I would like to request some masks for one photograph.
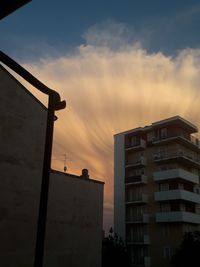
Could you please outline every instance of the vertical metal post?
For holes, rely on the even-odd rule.
[[[11,58],[1,51],[0,52],[0,61],[10,68],[16,73],[18,74],[28,82],[39,90],[45,94],[49,96],[47,119],[46,132],[44,154],[42,180],[40,198],[39,210],[37,230],[34,267],[42,267],[43,265],[44,252],[45,236],[46,225],[47,211],[48,198],[49,184],[49,179],[51,164],[51,160],[53,137],[53,133],[55,114],[55,110],[60,110],[66,107],[66,101],[61,101],[60,96],[57,92],[49,88],[41,82],[25,69]]]
[[[55,110],[54,99],[53,95],[49,95],[48,111],[47,116],[46,134],[45,147],[44,153],[43,170],[41,189],[40,197],[39,212],[38,218],[37,233],[36,241],[35,256],[34,267],[42,267],[43,265],[44,252],[45,242],[46,220],[47,216],[48,192],[49,190],[49,180],[51,164],[52,145],[53,141],[54,116]]]

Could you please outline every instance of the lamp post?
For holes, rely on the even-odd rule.
[[[6,65],[39,90],[49,96],[48,103],[46,132],[44,154],[43,167],[41,188],[39,209],[36,243],[34,267],[43,267],[44,250],[45,238],[46,222],[47,214],[48,196],[49,186],[49,181],[51,162],[52,149],[53,137],[53,133],[55,117],[55,111],[63,109],[67,106],[65,101],[61,101],[60,96],[57,92],[49,88],[41,82],[16,62],[8,56],[1,51],[0,52],[0,61]]]

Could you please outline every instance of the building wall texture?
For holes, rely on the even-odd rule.
[[[47,112],[45,107],[0,65],[0,177],[1,181],[0,186],[0,266],[7,267],[33,267],[40,190],[41,182]],[[100,266],[101,249],[102,229],[103,183],[85,180],[56,172],[52,172],[50,179],[50,185],[47,228],[45,250],[45,267],[79,266]]]
[[[45,267],[63,266],[70,266],[77,267],[81,266],[96,267],[101,267],[101,248],[102,232],[103,200],[103,184],[92,180],[84,179],[53,172],[51,175],[51,180],[49,194],[49,202],[46,247],[46,257]]]
[[[149,126],[134,129],[115,135],[115,180],[114,225],[116,233],[122,229],[125,234],[125,242],[130,255],[133,267],[143,266],[144,267],[171,267],[170,259],[180,244],[185,232],[199,230],[200,228],[200,186],[199,182],[200,172],[200,142],[194,135],[198,131],[197,127],[179,116],[175,116],[155,123]]]
[[[0,71],[0,159],[0,254],[0,266],[11,267],[19,267],[32,266],[34,254],[36,226],[38,210],[38,203],[42,172],[43,152],[43,145],[45,137],[45,131],[46,111],[44,107],[38,103],[32,95],[28,93],[26,89],[22,86],[7,72],[1,68]]]
[[[124,241],[125,239],[125,197],[124,180],[121,178],[125,176],[125,169],[124,160],[125,162],[124,155],[124,136],[118,135],[117,134],[114,138],[115,151],[114,152],[114,163],[115,161],[114,170],[114,178],[115,176],[114,183],[114,230]]]

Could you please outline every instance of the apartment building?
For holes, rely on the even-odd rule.
[[[164,120],[152,123],[150,126],[141,127],[114,135],[115,146],[114,161],[115,162],[114,171],[115,180],[114,187],[114,224],[115,232],[122,236],[126,243],[131,256],[132,266],[137,267],[142,266],[161,267],[169,267],[171,256],[180,243],[184,232],[198,230],[200,225],[200,191],[199,186],[200,164],[200,155],[199,140],[192,135],[198,132],[197,126],[179,116],[175,116]]]

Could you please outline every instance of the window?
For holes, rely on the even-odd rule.
[[[184,185],[182,183],[178,183],[178,189],[184,190],[182,189],[184,189]]]
[[[170,204],[168,203],[164,203],[162,204],[161,205],[161,212],[170,212],[171,210]]]
[[[160,185],[160,191],[165,191],[169,190],[169,184],[165,183],[161,184]]]
[[[136,169],[135,172],[136,177],[137,176],[145,174],[145,169],[143,168],[139,168],[141,169]]]
[[[161,136],[161,138],[166,138],[167,136],[167,128],[162,128],[160,132]]]
[[[168,165],[166,164],[167,165],[163,165],[159,166],[159,170],[161,171],[168,170]]]
[[[168,224],[164,224],[162,228],[162,232],[164,237],[171,235],[170,234],[170,229]]]
[[[200,214],[200,207],[196,207],[196,213],[199,214]]]
[[[164,247],[163,252],[163,254],[164,258],[169,259],[171,258],[171,251],[170,247]]]
[[[199,188],[196,188],[195,191],[198,195],[199,193]]]
[[[159,153],[161,157],[166,157],[167,155],[167,150],[165,146],[159,148]]]
[[[132,137],[131,138],[131,145],[133,146],[137,145],[137,138],[138,137],[134,136]]]
[[[152,141],[152,138],[153,140],[155,136],[155,132],[153,131],[148,133],[147,134],[147,141]]]
[[[185,204],[181,203],[180,206],[180,211],[185,211],[186,209]]]

